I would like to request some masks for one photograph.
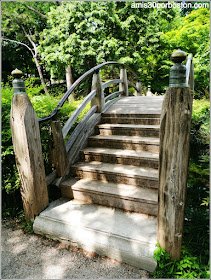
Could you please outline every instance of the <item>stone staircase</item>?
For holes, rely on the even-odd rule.
[[[103,114],[101,124],[96,127],[96,135],[89,137],[88,142],[88,147],[81,151],[81,161],[71,166],[71,179],[62,183],[61,188],[63,197],[69,198],[73,197],[78,200],[87,203],[92,203],[122,209],[128,211],[132,211],[157,216],[158,165],[159,139],[159,115],[151,114],[137,114],[134,116],[131,114]]]
[[[71,177],[62,183],[61,188],[62,198],[53,202],[36,218],[33,226],[35,233],[43,234],[89,251],[95,252],[152,272],[156,266],[156,262],[153,257],[157,238],[158,179],[159,139],[159,131],[160,115],[163,97],[125,97],[118,101],[102,114],[101,122],[95,129],[95,134],[89,137],[87,146],[80,153],[80,160],[71,166]]]

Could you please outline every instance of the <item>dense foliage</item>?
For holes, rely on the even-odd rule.
[[[153,92],[163,93],[168,85],[169,68],[171,64],[170,57],[175,49],[180,48],[194,56],[195,72],[195,98],[208,97],[209,88],[209,12],[207,8],[192,9],[189,14],[176,8],[166,9],[162,8],[158,9],[153,8],[149,9],[131,8],[132,2],[105,1],[66,1],[60,5],[54,1],[44,2],[26,2],[2,2],[2,25],[3,37],[15,40],[32,46],[30,40],[34,42],[39,53],[38,57],[46,82],[50,82],[50,79],[65,79],[65,67],[71,66],[73,78],[74,80],[87,70],[99,63],[111,60],[123,62],[133,67],[139,74],[144,87],[150,84]],[[24,65],[27,74],[38,74],[32,64],[33,59],[30,59],[30,54],[25,47],[8,41],[4,41],[3,48],[3,76],[5,81],[10,71],[17,67]],[[36,12],[26,7],[32,7]]]

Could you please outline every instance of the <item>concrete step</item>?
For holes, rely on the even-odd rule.
[[[138,166],[143,167],[148,167],[158,169],[158,162],[159,156],[157,153],[153,153],[140,151],[127,150],[106,148],[96,148],[88,147],[81,151],[81,160],[83,160],[87,162],[94,161],[117,164],[130,165]]]
[[[138,136],[155,137],[159,137],[159,132],[160,126],[158,125],[144,125],[124,124],[100,124],[102,125],[98,125],[96,131],[101,135],[119,135]]]
[[[156,247],[157,223],[157,219],[143,214],[126,212],[113,208],[90,204],[84,204],[74,200],[70,201],[64,199],[60,199],[51,203],[48,208],[43,211],[35,219],[33,227],[35,233],[48,236],[54,239],[62,241],[74,246],[77,246],[85,250],[98,253],[100,255],[106,256],[131,265],[137,267],[153,272],[156,266],[156,262],[152,256]]]
[[[97,180],[105,182],[112,182],[116,183],[133,185],[141,187],[158,188],[158,170],[150,168],[142,167],[138,167],[130,165],[114,164],[105,163],[97,162],[79,162],[71,166],[71,176],[73,177],[86,178],[94,180]]]
[[[96,204],[122,209],[133,212],[137,212],[156,216],[157,214],[158,193],[156,189],[142,188],[131,185],[119,184],[96,181],[88,179],[82,179],[77,181],[74,179],[69,179],[61,184],[61,188],[62,196],[68,198],[74,197],[74,199],[87,203],[91,203]]]
[[[142,116],[127,117],[127,115],[116,116],[112,115],[104,114],[101,119],[101,123],[104,124],[108,123],[113,124],[125,124],[150,125],[159,125],[160,123],[160,117],[154,117],[154,116],[150,118]]]
[[[108,135],[95,135],[97,136],[93,136],[89,137],[88,141],[88,145],[92,147],[97,147],[119,149],[123,149],[139,151],[143,151],[159,153],[159,138],[147,137],[128,136]]]

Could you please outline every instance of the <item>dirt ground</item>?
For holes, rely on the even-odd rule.
[[[1,279],[147,279],[150,277],[148,272],[125,264],[122,264],[117,261],[91,253],[86,252],[81,249],[75,248],[56,241],[50,240],[32,233],[26,233],[11,219],[2,219],[1,236],[1,244],[2,248],[1,263]]]

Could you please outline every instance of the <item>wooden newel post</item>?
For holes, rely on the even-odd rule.
[[[123,81],[123,83],[120,83],[119,86],[119,91],[123,91],[123,92],[122,96],[128,96],[129,94],[128,90],[128,86],[127,73],[125,68],[121,68],[120,71],[120,79],[124,80]]]
[[[170,255],[172,259],[179,259],[181,254],[182,235],[184,218],[184,211],[187,181],[189,154],[189,143],[192,108],[192,99],[190,90],[186,83],[186,67],[180,63],[186,59],[186,54],[180,50],[172,54],[172,60],[177,63],[171,68],[170,79],[170,85],[166,92],[161,114],[160,139],[159,172],[159,187],[158,210],[158,242]]]
[[[49,202],[45,175],[44,164],[41,145],[39,126],[37,117],[32,105],[25,91],[24,82],[21,78],[22,72],[16,69],[12,73],[15,78],[13,82],[14,94],[12,98],[10,122],[11,124],[12,137],[17,166],[21,182],[21,192],[23,204],[26,220],[34,220],[35,215],[37,215],[46,208]]]
[[[91,91],[96,90],[96,95],[91,101],[91,107],[95,105],[97,105],[97,112],[100,113],[102,112],[105,106],[105,102],[104,95],[102,87],[102,83],[99,71],[93,74],[92,83],[92,87]]]
[[[69,161],[68,158],[63,137],[62,130],[61,126],[59,121],[51,121],[51,137],[50,152],[50,156],[52,164],[56,169],[57,173],[57,176],[60,177],[64,176],[66,170],[68,166]]]
[[[135,96],[142,96],[142,93],[141,82],[137,82],[136,85],[137,90],[135,90]]]

